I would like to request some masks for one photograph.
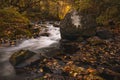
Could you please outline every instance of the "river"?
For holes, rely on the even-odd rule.
[[[13,67],[9,62],[9,59],[12,54],[16,51],[23,49],[28,49],[32,51],[36,51],[47,47],[51,47],[55,46],[54,47],[58,45],[59,44],[59,40],[61,39],[60,35],[60,31],[58,27],[54,27],[54,26],[50,24],[46,24],[48,25],[44,28],[42,28],[44,29],[40,32],[43,33],[47,31],[48,34],[49,32],[49,36],[41,36],[37,38],[27,39],[29,40],[24,40],[23,42],[16,46],[12,47],[6,47],[0,48],[0,80],[12,80],[16,77],[19,77],[19,79],[21,79],[20,77],[22,76],[16,75],[15,71]]]

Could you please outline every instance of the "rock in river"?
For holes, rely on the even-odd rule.
[[[11,64],[14,66],[16,66],[20,64],[29,58],[30,58],[35,55],[35,53],[28,50],[21,50],[16,52],[9,58],[11,59],[9,59]]]
[[[60,30],[62,39],[73,40],[74,40],[80,37],[86,37],[84,38],[89,37],[95,35],[96,31],[96,25],[97,27],[96,20],[96,19],[93,13],[89,14],[86,14],[80,11],[73,11],[69,12],[61,22],[60,25]]]
[[[45,33],[41,33],[40,36],[48,36],[46,37],[50,36],[50,33],[44,32]]]

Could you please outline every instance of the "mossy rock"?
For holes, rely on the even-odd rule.
[[[91,45],[96,45],[105,44],[104,40],[103,40],[96,36],[92,37],[91,37],[87,39],[87,42]]]
[[[28,50],[21,50],[19,51],[18,51],[14,53],[13,54],[10,58],[9,60],[12,65],[15,66],[16,66],[21,63],[28,59],[36,54],[36,53],[33,52]]]
[[[111,31],[107,30],[101,30],[103,31],[99,31],[95,34],[102,39],[112,39],[113,37],[113,33]]]
[[[96,34],[96,30],[97,26],[96,20],[93,15],[91,12],[91,14],[87,14],[79,11],[80,10],[72,10],[74,11],[70,11],[61,22],[60,24],[60,28],[61,38],[64,39],[72,41],[72,40],[76,40],[80,37],[82,37],[87,38],[95,35]]]

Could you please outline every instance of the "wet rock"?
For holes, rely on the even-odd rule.
[[[10,57],[9,62],[10,60],[10,62],[13,66],[17,66],[19,64],[23,62],[27,59],[33,56],[34,54],[35,56],[35,53],[28,50],[21,50],[16,52]]]
[[[43,48],[37,50],[37,52],[41,52],[42,55],[48,57],[46,58],[51,58],[56,56],[62,53],[60,53],[60,48],[59,50],[58,46],[54,45],[51,45],[51,47],[47,47]]]
[[[119,80],[120,76],[120,72],[119,74],[118,72],[108,68],[105,68],[101,70],[101,72],[99,72],[100,76],[104,78],[106,80]],[[100,71],[100,69],[98,70]]]
[[[49,21],[49,24],[54,24],[54,21]]]
[[[53,25],[55,27],[60,27],[60,23],[58,22],[54,22]]]
[[[35,55],[25,60],[21,63],[14,67],[17,69],[19,69],[17,68],[21,69],[25,67],[28,66],[39,65],[37,64],[41,61],[39,60],[42,60],[46,57],[42,56]]]
[[[86,37],[84,38],[89,37],[95,35],[96,29],[96,20],[93,14],[92,13],[90,14],[86,14],[79,11],[73,11],[69,12],[61,22],[60,25],[60,30],[62,39],[74,40],[78,38],[79,37]]]
[[[73,42],[69,41],[61,40],[60,43],[61,50],[65,53],[74,53],[78,51],[79,50],[79,46],[77,42]]]
[[[98,31],[96,34],[96,36],[100,37],[102,39],[109,39],[113,37],[112,31],[111,33],[109,30],[100,30],[102,31]]]
[[[51,69],[49,67],[45,66],[42,68],[44,72],[48,73],[52,73]]]
[[[104,44],[104,41],[98,37],[96,36],[92,37],[91,37],[87,39],[88,43],[91,45],[97,45]]]
[[[48,27],[44,24],[39,25],[44,28],[46,28]]]
[[[40,36],[48,36],[46,37],[50,36],[50,33],[44,32],[45,33],[41,33]]]

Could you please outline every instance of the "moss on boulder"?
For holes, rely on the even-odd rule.
[[[10,58],[10,60],[9,58],[10,62],[13,66],[17,66],[19,64],[23,62],[27,59],[33,56],[34,54],[35,56],[35,53],[28,50],[22,50],[18,51],[14,53],[13,54]]]

